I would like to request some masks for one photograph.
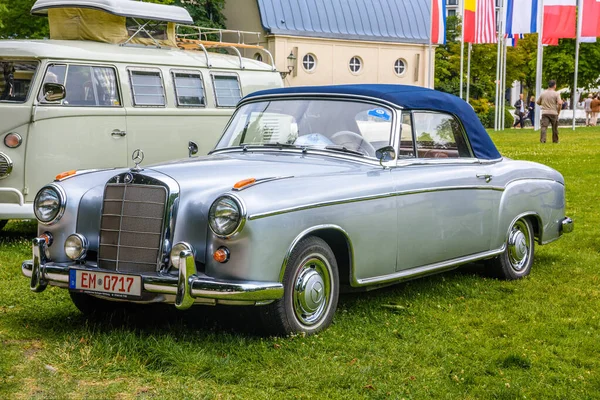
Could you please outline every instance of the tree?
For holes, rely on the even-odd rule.
[[[0,37],[7,38],[26,38],[37,39],[49,37],[49,28],[47,18],[36,16],[30,16],[30,10],[36,0],[0,0]],[[222,11],[226,0],[146,0],[149,2],[171,5],[181,6],[186,8],[192,17],[196,25],[219,28],[223,28],[225,21]]]
[[[36,39],[48,37],[49,31],[48,23],[46,18],[30,15],[31,8],[36,0],[0,0],[0,37],[7,38],[29,38]]]

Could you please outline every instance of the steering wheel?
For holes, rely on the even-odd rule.
[[[375,156],[376,151],[374,147],[359,134],[351,131],[344,130],[337,132],[330,137],[331,141],[338,145],[344,146],[350,150],[361,151],[369,156]]]

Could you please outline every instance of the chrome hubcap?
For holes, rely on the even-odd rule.
[[[293,305],[295,313],[300,322],[306,325],[314,325],[322,318],[328,306],[331,287],[329,269],[328,263],[317,255],[311,255],[305,259],[298,270],[296,275],[293,293]]]
[[[529,232],[526,225],[523,221],[519,220],[514,225],[510,233],[508,241],[508,257],[511,267],[516,271],[521,271],[527,263],[529,259],[530,247],[529,249],[530,243]]]

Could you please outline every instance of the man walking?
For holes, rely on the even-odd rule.
[[[593,97],[594,96],[590,93],[586,99],[585,98],[584,104],[586,116],[586,126],[591,126],[591,119],[592,115],[591,104]]]
[[[546,143],[546,133],[549,126],[552,125],[552,139],[553,143],[559,143],[558,120],[559,113],[563,102],[558,92],[556,92],[556,81],[551,79],[548,83],[548,89],[541,94],[536,103],[541,107],[541,126],[540,143]]]
[[[517,118],[514,124],[513,123],[513,128],[517,128],[515,127],[519,124],[522,130],[524,127],[525,108],[525,104],[523,99],[523,95],[521,92],[519,100],[516,101],[514,105],[515,107],[515,115]]]

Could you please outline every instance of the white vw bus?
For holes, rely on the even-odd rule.
[[[237,40],[233,43],[224,39],[231,31],[184,27],[175,24],[192,24],[191,18],[184,8],[123,0],[37,0],[31,13],[49,15],[51,40],[0,40],[0,230],[9,218],[33,218],[32,202],[38,189],[64,171],[127,166],[131,164],[130,156],[135,149],[143,149],[146,163],[187,157],[191,147],[202,154],[212,149],[239,100],[245,95],[257,90],[282,86],[282,81],[267,50],[242,42],[248,32],[235,32]],[[254,48],[271,60],[271,65],[240,57],[239,47]],[[233,55],[211,52],[211,48],[231,51]]]

